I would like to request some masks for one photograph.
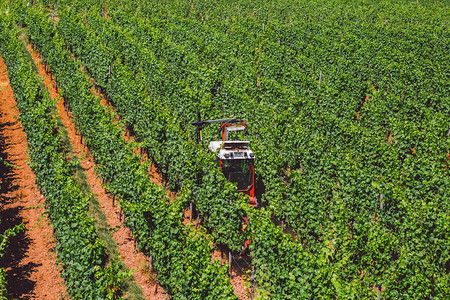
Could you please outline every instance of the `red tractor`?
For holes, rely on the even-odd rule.
[[[199,112],[198,115],[198,121],[191,124],[197,126],[197,129],[200,142],[202,141],[202,129],[205,124],[221,123],[219,134],[220,141],[211,141],[208,148],[217,154],[217,159],[221,169],[226,179],[237,184],[237,190],[249,196],[250,200],[249,204],[253,206],[257,206],[257,200],[255,196],[254,171],[254,164],[255,156],[249,147],[249,141],[229,141],[229,132],[236,131],[242,131],[246,129],[246,125],[244,121],[235,118],[201,121]]]

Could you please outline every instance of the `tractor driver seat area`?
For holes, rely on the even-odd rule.
[[[248,190],[251,186],[253,181],[252,176],[251,168],[248,167],[251,162],[247,161],[249,160],[245,160],[239,159],[241,160],[224,160],[222,163],[222,170],[224,174],[226,179],[233,183],[237,183],[237,190]]]

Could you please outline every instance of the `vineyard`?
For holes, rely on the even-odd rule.
[[[28,145],[31,166],[46,203],[45,208],[55,232],[57,260],[70,299],[127,299],[125,280],[131,273],[122,270],[120,256],[112,256],[88,212],[93,194],[86,194],[73,175],[76,163],[65,156],[53,106],[55,102],[45,89],[20,35],[38,52],[74,123],[78,135],[95,163],[95,172],[120,209],[122,222],[131,232],[137,247],[149,260],[150,271],[170,299],[336,299],[446,299],[450,293],[450,31],[450,5],[444,1],[377,1],[309,0],[305,1],[219,0],[128,1],[75,0],[12,1],[0,0],[0,55],[4,59]],[[243,118],[249,127],[238,138],[249,141],[255,156],[256,195],[259,203],[256,208],[248,205],[249,198],[236,190],[236,185],[225,179],[206,143],[217,139],[217,127],[203,128],[204,144],[199,143],[192,123],[199,112],[203,119]],[[7,247],[7,239],[25,229],[21,225],[0,233],[0,262]],[[6,277],[0,263],[0,299],[7,297]],[[153,167],[163,179],[163,184],[154,181],[148,172]],[[0,156],[0,169],[13,167]],[[239,285],[231,270],[240,269]],[[229,262],[213,258],[228,253]],[[244,286],[245,296],[236,290]]]

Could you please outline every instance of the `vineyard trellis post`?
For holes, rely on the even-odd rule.
[[[149,271],[150,273],[153,272],[153,257],[151,254],[149,257]]]
[[[382,201],[384,197],[383,193],[382,195],[381,193],[379,197],[380,201],[380,210],[384,209],[383,208],[384,202]]]
[[[251,275],[250,279],[251,289],[251,299],[255,298],[254,297],[254,292],[255,292],[254,288],[255,276],[254,277],[255,269],[253,264],[251,267]]]
[[[158,290],[159,280],[156,274],[156,281],[154,294],[156,295]]]
[[[232,253],[230,249],[228,253],[229,270],[230,278],[232,277]]]

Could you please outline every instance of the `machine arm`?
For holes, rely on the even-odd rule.
[[[197,126],[197,133],[198,139],[201,143],[202,141],[202,130],[204,126],[205,125],[215,123],[221,123],[225,124],[236,123],[241,123],[245,122],[243,120],[239,120],[233,117],[233,118],[210,120],[202,121],[200,116],[200,112],[198,110],[197,115],[197,120],[196,122],[192,122],[192,125]],[[223,126],[220,127],[219,136],[222,129],[223,131]]]

